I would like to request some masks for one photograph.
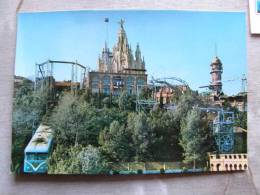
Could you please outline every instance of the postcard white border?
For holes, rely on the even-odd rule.
[[[250,28],[251,34],[260,34],[260,13],[257,13],[257,0],[249,0],[249,10],[250,24]]]

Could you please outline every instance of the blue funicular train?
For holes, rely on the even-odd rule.
[[[51,152],[53,139],[52,131],[50,127],[45,125],[41,124],[35,132],[30,141],[26,147],[24,151],[24,172],[27,173],[46,173],[47,171],[47,161],[48,157]]]

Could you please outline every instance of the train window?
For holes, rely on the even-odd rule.
[[[43,160],[47,159],[47,154],[45,153],[38,153],[37,156],[37,160]]]
[[[26,159],[29,160],[46,160],[48,156],[48,154],[46,153],[37,153],[39,154],[35,153],[27,153],[26,155]]]
[[[26,153],[26,160],[35,160],[35,154],[33,153]]]

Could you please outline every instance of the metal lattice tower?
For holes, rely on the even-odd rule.
[[[152,100],[140,99],[140,90],[141,90],[145,87],[147,87],[147,85],[137,85],[136,88],[136,111],[140,112],[141,110],[145,111],[148,108],[153,108],[156,103],[156,100],[155,102],[152,98]]]
[[[216,143],[218,147],[218,152],[221,153],[229,153],[233,152],[234,146],[234,112],[226,111],[223,110],[223,108],[200,108],[202,111],[211,112],[217,113],[217,115],[213,121],[213,125],[212,132],[215,139]]]
[[[78,74],[78,68],[80,68],[80,82],[79,80],[80,85],[80,89],[82,89],[84,85],[84,83],[86,79],[86,70],[89,71],[89,68],[84,66],[80,64],[76,61],[76,62],[65,61],[61,61],[47,60],[47,61],[40,64],[35,63],[35,83],[34,88],[41,87],[39,88],[43,89],[43,87],[47,85],[49,88],[51,82],[54,80],[53,75],[53,68],[54,64],[66,64],[71,65],[71,92],[75,92],[77,90]],[[45,83],[48,82],[50,83]]]
[[[136,103],[136,111],[140,112],[141,110],[145,110],[148,108],[152,108],[157,104],[158,104],[155,99],[154,94],[155,94],[158,87],[166,86],[173,89],[177,86],[180,86],[177,84],[172,84],[173,81],[176,81],[187,87],[188,90],[189,88],[188,83],[182,79],[181,79],[177,77],[169,77],[165,78],[160,78],[156,79],[152,78],[153,79],[149,82],[151,83],[150,85],[152,89],[152,99],[140,99],[140,89],[144,88],[145,87],[149,87],[146,85],[137,85],[136,90],[136,96],[137,94]]]

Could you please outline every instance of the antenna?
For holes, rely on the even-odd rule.
[[[215,52],[215,53],[216,58],[218,54],[217,51],[218,47],[217,49],[217,44],[216,42],[214,46]]]
[[[104,21],[106,24],[106,38],[107,46],[109,49],[109,29],[108,28],[109,18],[105,18]]]
[[[243,74],[241,80],[241,90],[244,94],[247,90],[247,79],[245,74]]]

